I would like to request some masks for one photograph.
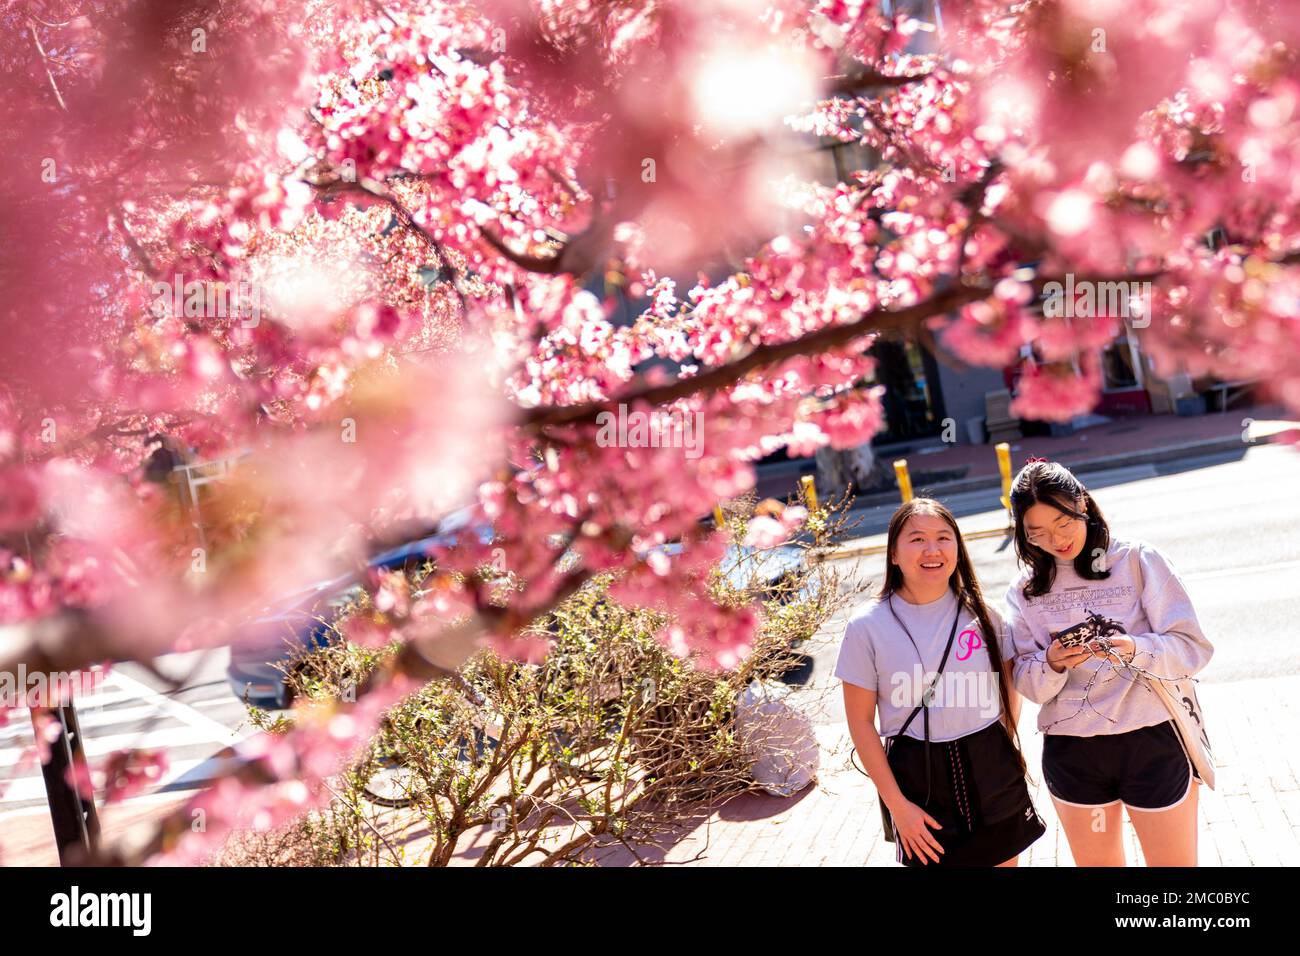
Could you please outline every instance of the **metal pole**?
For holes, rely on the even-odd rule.
[[[819,506],[815,483],[815,477],[811,475],[804,475],[800,480],[809,506],[813,511],[817,510]]]
[[[39,713],[46,712],[63,729],[57,740],[51,744],[49,760],[42,768],[55,838],[61,865],[67,866],[85,862],[95,854],[99,846],[100,828],[93,793],[84,797],[70,780],[90,780],[74,703],[70,702],[54,708],[31,708],[34,732],[40,734],[42,729],[37,719]]]
[[[1001,503],[1008,513],[1009,523],[1015,522],[1011,513],[1011,504],[1010,497],[1012,482],[1012,468],[1010,444],[1002,441],[995,446],[995,450],[1002,483],[1002,494],[1000,498]]]

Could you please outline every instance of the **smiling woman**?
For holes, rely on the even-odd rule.
[[[1058,566],[1071,564],[1078,575],[1087,580],[1099,580],[1110,577],[1103,558],[1110,544],[1109,528],[1097,503],[1073,474],[1058,464],[1041,461],[1026,466],[1013,486],[1010,503],[1015,514],[1015,543],[1018,560],[1030,569],[1030,578],[1024,592],[1027,598],[1046,594],[1053,586]]]
[[[881,799],[885,837],[898,843],[897,861],[906,865],[1015,866],[1020,853],[1046,831],[1028,794],[1016,730],[1019,701],[1010,683],[1013,642],[1003,623],[986,604],[955,520],[946,507],[931,499],[913,499],[895,512],[888,530],[886,577],[876,601],[851,619],[847,627],[835,673],[842,681],[849,732]]]

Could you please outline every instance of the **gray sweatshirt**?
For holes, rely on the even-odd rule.
[[[1055,634],[1083,622],[1090,613],[1105,617],[1108,626],[1132,637],[1137,648],[1132,664],[1164,679],[1197,675],[1209,661],[1214,649],[1202,631],[1185,588],[1169,561],[1151,546],[1140,542],[1113,540],[1103,560],[1111,575],[1101,580],[1084,580],[1075,571],[1072,562],[1057,561],[1055,580],[1048,594],[1028,599],[1022,595],[1028,572],[1012,583],[1007,594],[1007,622],[1015,647],[1014,683],[1024,696],[1041,705],[1037,727],[1044,733],[1085,736],[1123,733],[1164,722],[1170,715],[1152,689],[1109,661],[1096,658],[1057,674],[1046,662],[1045,653]]]

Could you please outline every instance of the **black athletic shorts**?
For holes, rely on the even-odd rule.
[[[1141,810],[1165,810],[1180,805],[1190,792],[1195,772],[1170,721],[1124,733],[1086,737],[1052,734],[1045,734],[1042,761],[1045,781],[1051,796],[1069,805],[1093,808],[1123,803],[1130,808]]]
[[[995,866],[1015,857],[1047,831],[1033,804],[1013,746],[1000,720],[983,729],[953,741],[931,742],[929,792],[927,801],[925,742],[906,736],[893,737],[887,760],[904,797],[926,810],[942,827],[931,832],[945,852],[939,855],[939,863],[908,856],[899,842],[895,858],[906,866]]]

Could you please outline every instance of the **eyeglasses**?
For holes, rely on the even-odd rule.
[[[1025,534],[1028,542],[1036,546],[1043,546],[1050,538],[1052,542],[1059,541],[1068,542],[1070,537],[1075,531],[1075,525],[1083,520],[1082,518],[1067,518],[1064,524],[1048,531],[1036,531]]]

